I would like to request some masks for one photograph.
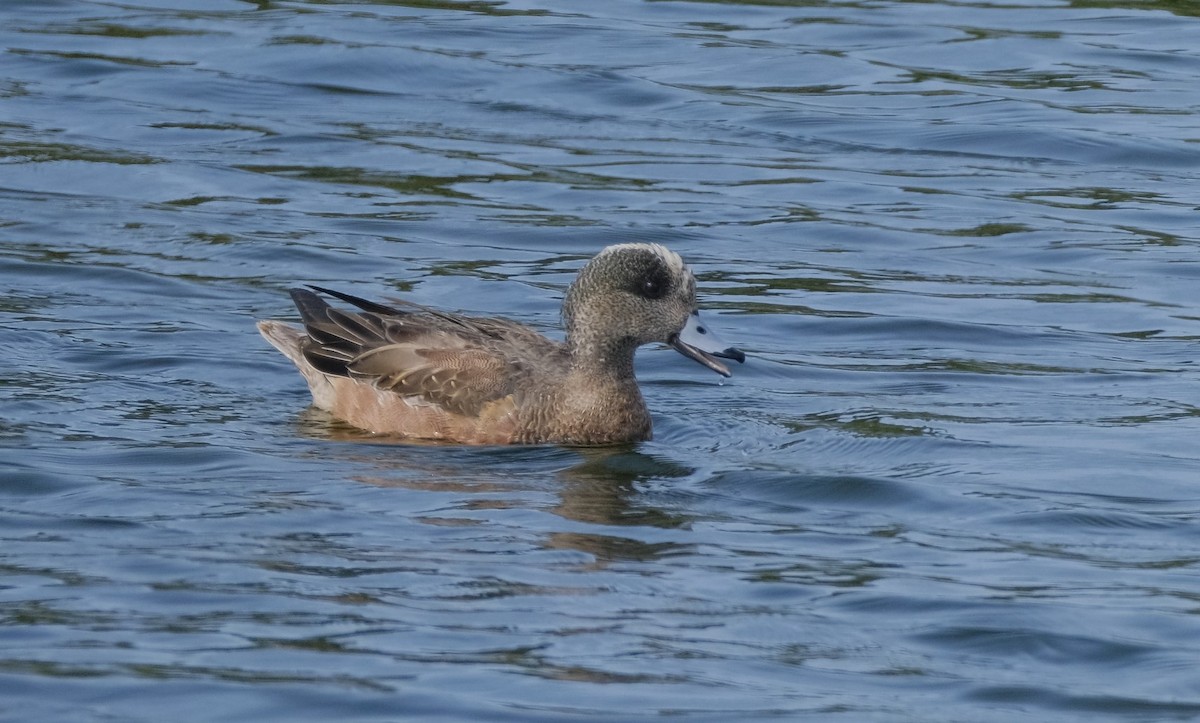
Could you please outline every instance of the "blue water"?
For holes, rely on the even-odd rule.
[[[1098,0],[985,4],[882,2],[310,2],[9,0],[0,5],[0,713],[4,721],[786,720],[903,721],[1159,721],[1200,719],[1200,177],[1200,14],[1190,2]],[[295,318],[285,289],[302,282],[476,313],[501,313],[557,335],[560,296],[580,265],[607,243],[665,242],[693,265],[712,327],[751,357],[727,382],[667,349],[642,349],[637,368],[656,428],[653,442],[604,450],[403,445],[354,432],[314,410],[294,368],[256,335],[256,318]]]

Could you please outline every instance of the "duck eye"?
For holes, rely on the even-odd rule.
[[[670,280],[665,274],[658,272],[649,275],[642,280],[637,290],[638,294],[647,299],[655,300],[663,298],[666,294],[670,287]]]

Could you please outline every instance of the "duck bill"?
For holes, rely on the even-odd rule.
[[[727,345],[712,333],[700,320],[698,312],[693,311],[683,329],[668,340],[669,344],[680,353],[693,360],[726,377],[731,377],[731,370],[716,357],[734,360],[744,364],[745,354],[737,349]]]

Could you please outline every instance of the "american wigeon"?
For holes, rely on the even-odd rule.
[[[460,316],[400,301],[394,307],[317,287],[290,290],[304,324],[303,331],[278,321],[258,321],[260,333],[295,364],[308,382],[315,405],[347,423],[372,432],[474,444],[543,443],[599,445],[649,439],[652,423],[634,375],[633,354],[640,345],[663,341],[688,357],[727,377],[731,372],[716,356],[744,362],[744,353],[723,344],[698,321],[694,276],[677,254],[660,245],[639,243],[608,246],[583,267],[565,295],[562,313],[567,332],[566,343],[555,342],[525,326],[506,319]],[[332,307],[313,291],[340,299],[359,308],[349,313]]]

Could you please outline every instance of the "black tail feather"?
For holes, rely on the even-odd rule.
[[[313,285],[308,285],[309,288],[315,291],[332,296],[355,306],[365,311],[388,315],[401,315],[404,313],[396,308],[374,302],[359,297],[329,289]],[[293,291],[293,299],[295,295]]]
[[[327,321],[326,310],[330,307],[327,303],[314,293],[306,289],[298,288],[291,288],[289,293],[303,321],[307,325],[313,322]]]

